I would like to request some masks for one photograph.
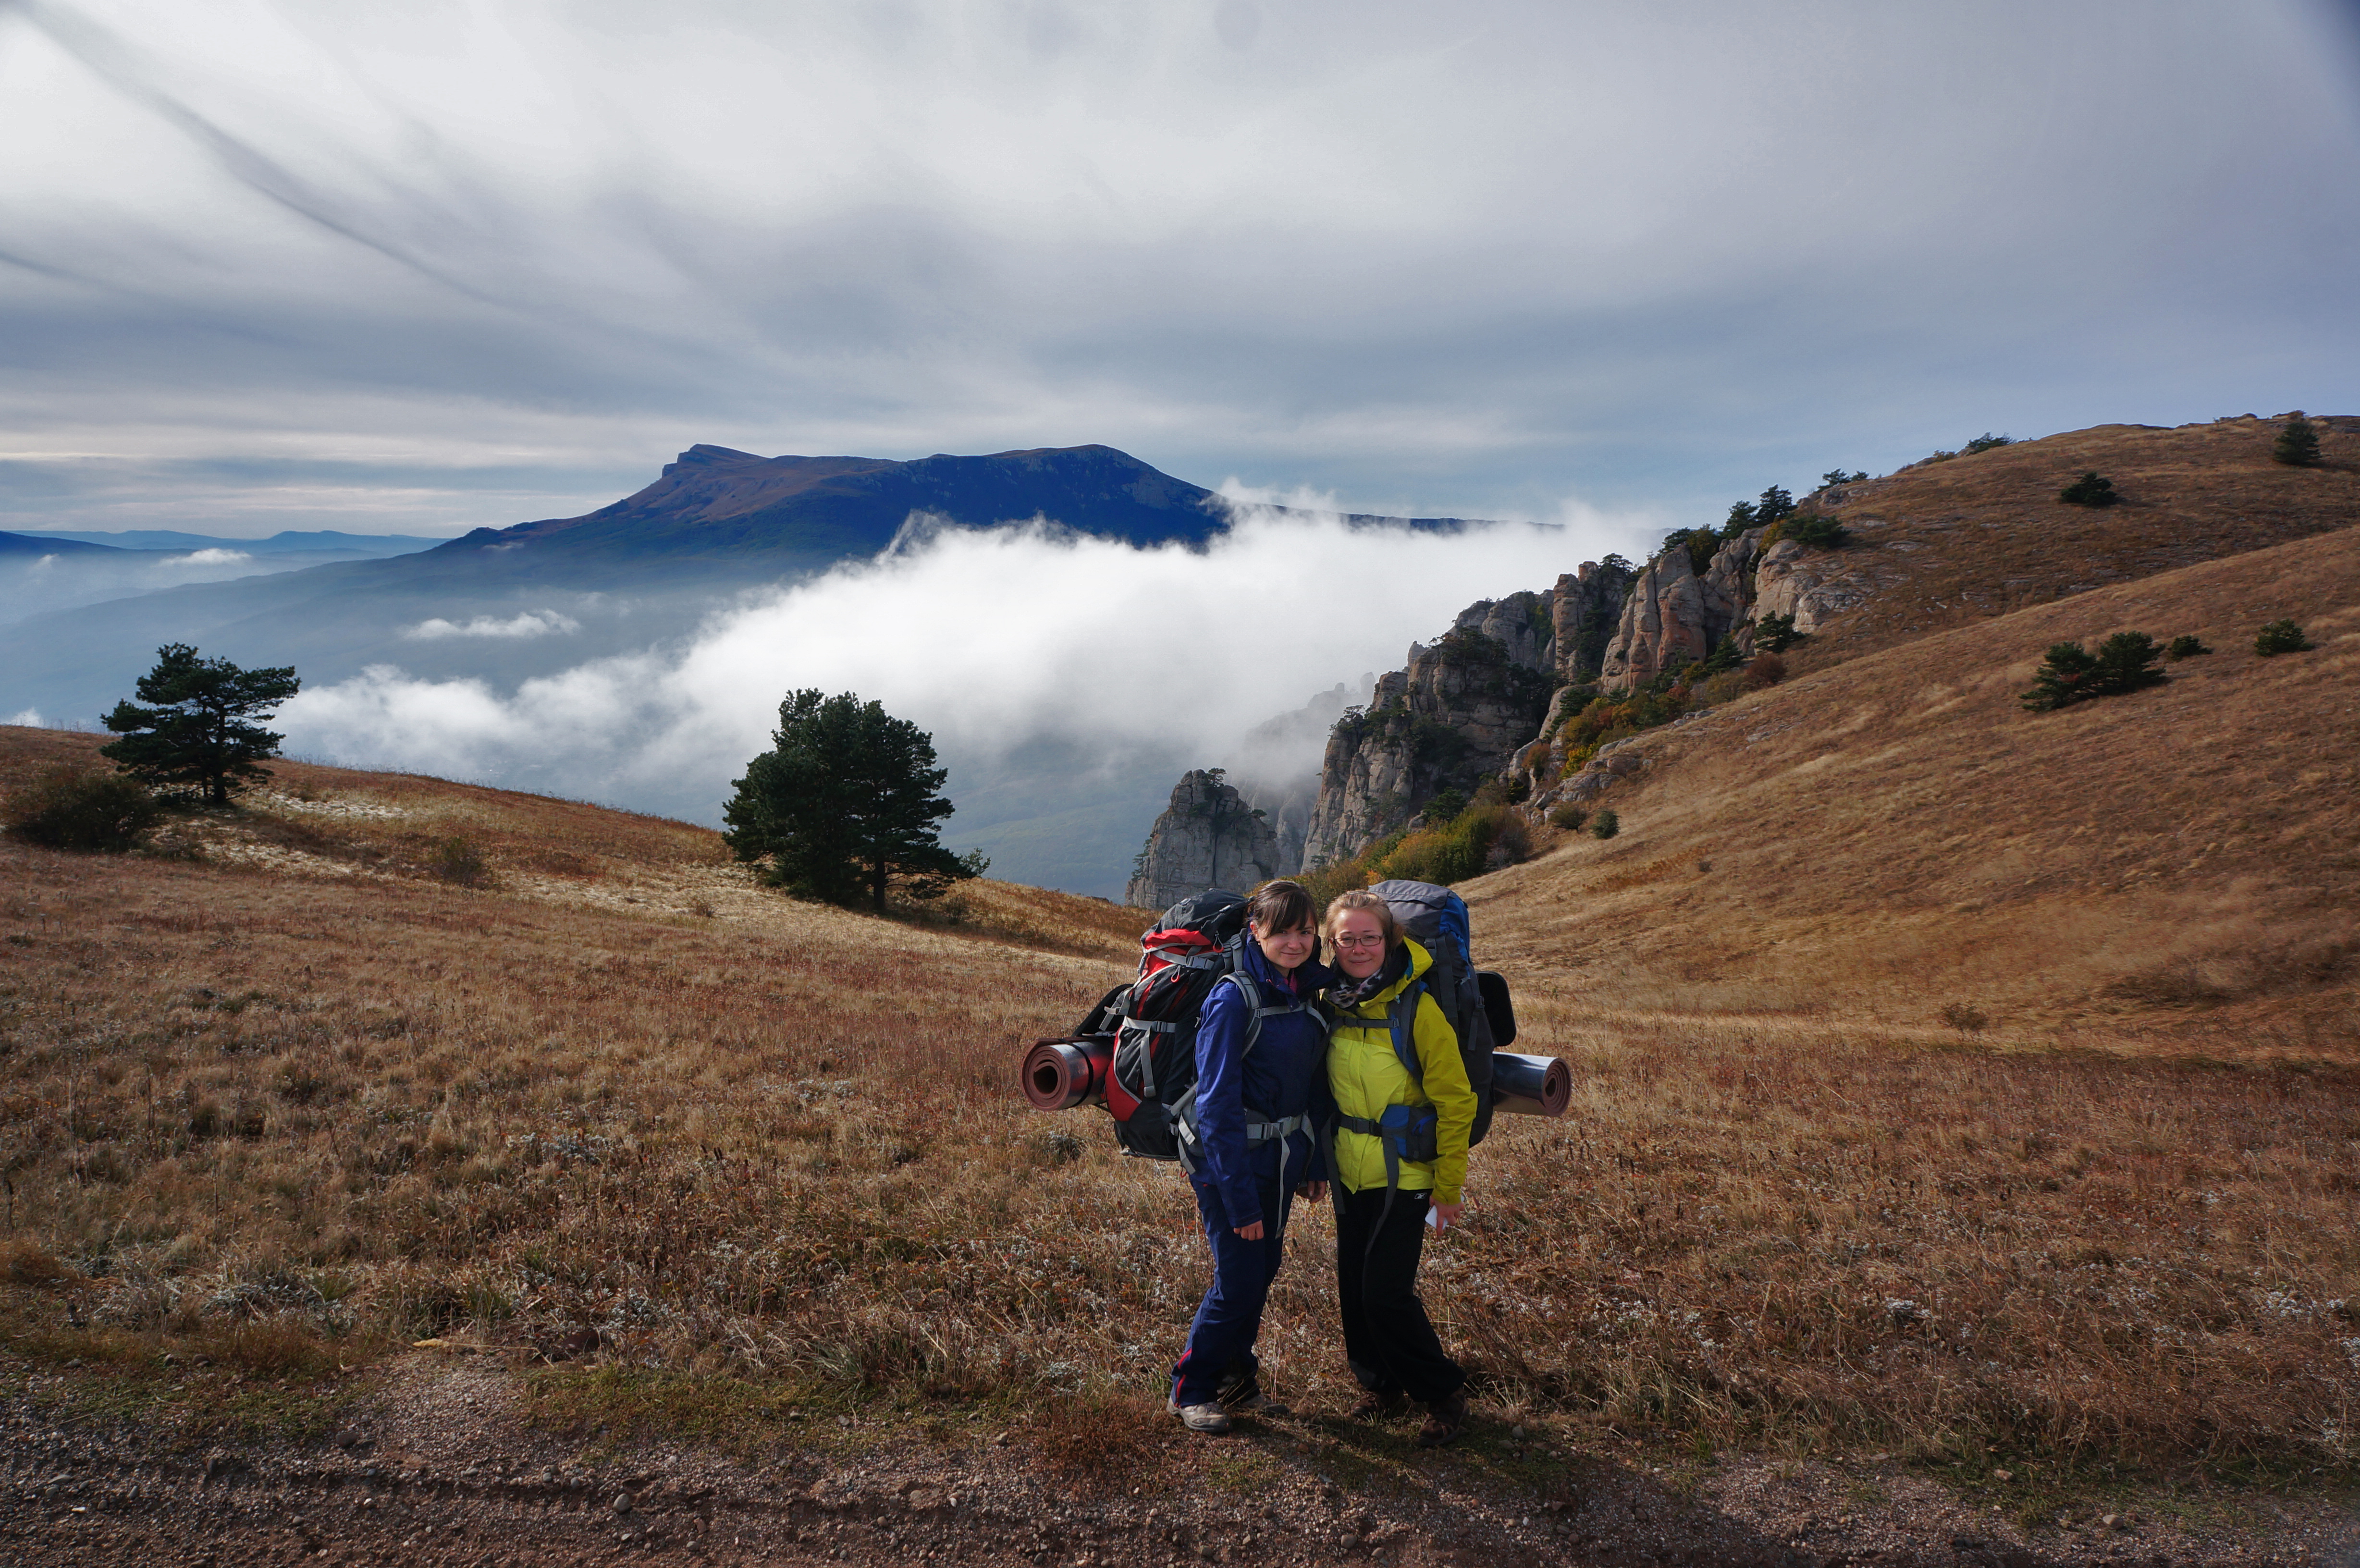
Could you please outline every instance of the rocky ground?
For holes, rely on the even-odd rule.
[[[2192,1507],[2158,1498],[2092,1503],[2027,1527],[1997,1505],[1944,1488],[1880,1456],[1858,1463],[1727,1462],[1694,1470],[1570,1450],[1549,1432],[1483,1424],[1461,1450],[1419,1455],[1405,1438],[1328,1417],[1273,1418],[1221,1441],[1158,1435],[1130,1470],[1095,1466],[1029,1431],[982,1426],[952,1441],[820,1418],[811,1445],[752,1465],[668,1443],[625,1447],[552,1435],[520,1419],[518,1382],[491,1358],[427,1356],[396,1367],[354,1405],[328,1442],[187,1449],[144,1429],[60,1421],[55,1387],[73,1371],[15,1378],[0,1453],[0,1563],[46,1564],[359,1563],[501,1564],[594,1562],[1075,1564],[1246,1563],[1398,1565],[1523,1563],[1780,1565],[2349,1564],[2360,1562],[2360,1519],[2326,1499],[2245,1497]]]

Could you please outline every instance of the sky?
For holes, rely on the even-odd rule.
[[[2360,407],[2360,8],[2348,0],[2004,4],[1171,3],[424,0],[395,8],[285,0],[0,0],[0,528],[449,533],[588,510],[639,487],[686,445],[891,457],[1105,441],[1197,484],[1319,491],[1357,510],[1524,518],[1614,515],[1635,544],[1777,483],[1802,492],[1830,466],[1882,472],[1979,434]]]

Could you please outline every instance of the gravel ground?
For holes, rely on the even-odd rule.
[[[578,1443],[535,1431],[517,1419],[514,1379],[488,1358],[420,1358],[398,1367],[333,1444],[162,1453],[149,1432],[59,1426],[21,1397],[0,1415],[0,1564],[397,1563],[468,1564],[610,1563],[1115,1565],[1201,1563],[1525,1564],[1928,1565],[2019,1568],[2053,1564],[2360,1564],[2360,1519],[2325,1500],[2245,1499],[2207,1508],[2199,1522],[2138,1505],[2033,1533],[1886,1461],[1842,1465],[1728,1461],[1696,1475],[1669,1475],[1643,1463],[1566,1452],[1548,1434],[1492,1432],[1478,1447],[1371,1470],[1354,1430],[1329,1419],[1260,1421],[1224,1441],[1174,1437],[1142,1485],[1090,1487],[1047,1467],[1023,1432],[946,1444],[839,1430],[840,1454],[803,1453],[755,1468],[701,1452],[656,1445],[587,1460]]]

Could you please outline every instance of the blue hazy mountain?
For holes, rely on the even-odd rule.
[[[118,531],[16,529],[12,537],[38,541],[51,549],[62,542],[139,551],[190,552],[211,550],[234,550],[252,556],[297,554],[326,560],[376,558],[418,551],[446,542],[445,537],[386,534],[355,534],[333,530],[285,530],[267,538],[248,539],[198,534],[173,530],[122,530]]]

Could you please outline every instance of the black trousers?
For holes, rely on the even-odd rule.
[[[1465,1384],[1466,1373],[1446,1354],[1415,1291],[1415,1278],[1426,1230],[1427,1193],[1405,1191],[1394,1192],[1389,1214],[1382,1186],[1353,1193],[1338,1184],[1336,1254],[1338,1286],[1349,1366],[1360,1386],[1375,1394],[1402,1394],[1427,1405],[1443,1401]]]

